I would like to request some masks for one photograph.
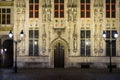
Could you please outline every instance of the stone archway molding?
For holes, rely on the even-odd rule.
[[[50,67],[54,68],[54,50],[55,46],[59,43],[64,47],[64,52],[65,50],[64,55],[64,68],[68,67],[69,61],[69,45],[66,40],[60,37],[59,37],[55,39],[51,42],[49,50],[50,49],[51,50],[50,53]]]

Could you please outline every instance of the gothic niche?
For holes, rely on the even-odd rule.
[[[103,24],[102,26],[103,20],[103,8],[104,10],[103,5],[103,1],[101,1],[95,0],[94,3],[94,19],[95,27],[94,38],[95,36],[94,40],[95,44],[94,45],[94,51],[96,56],[98,56],[102,55],[103,49],[102,50],[102,45],[103,45],[101,41],[102,39],[100,36],[102,35],[100,34],[102,30],[102,28]]]
[[[51,20],[51,6],[52,8],[51,4],[51,0],[42,0],[42,21],[44,22],[48,21],[49,23]]]
[[[17,31],[22,30],[24,30],[25,26],[25,22],[26,16],[25,17],[26,11],[25,12],[26,8],[26,0],[16,0],[15,4],[16,12],[16,18],[15,16],[16,20],[17,29],[16,27]],[[21,44],[18,45],[19,54],[20,54],[23,53],[21,54],[25,53],[25,45],[24,38],[21,43]]]
[[[46,33],[45,24],[43,24],[43,28],[42,41],[42,52],[45,53],[46,51],[46,35],[47,37]]]
[[[73,35],[73,52],[75,52],[76,54],[77,50],[77,33],[76,28],[76,24],[74,24],[74,28]]]
[[[69,0],[67,5],[68,9],[68,21],[72,21],[75,22],[76,21],[77,13],[77,1],[75,0]]]

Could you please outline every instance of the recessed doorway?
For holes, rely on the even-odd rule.
[[[54,51],[54,68],[64,68],[64,47],[59,43],[55,46]]]

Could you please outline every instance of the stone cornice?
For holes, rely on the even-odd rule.
[[[13,27],[0,27],[0,31],[8,31],[13,30]]]
[[[8,1],[4,2],[5,1],[1,1],[0,4],[0,6],[13,6],[14,3],[11,1],[12,2]]]

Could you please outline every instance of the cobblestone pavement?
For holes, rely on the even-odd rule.
[[[112,73],[111,73],[106,70],[108,69],[77,69],[70,68],[66,69],[20,69],[19,68],[18,73],[14,73],[12,69],[0,69],[0,80],[120,80],[120,70],[116,69],[115,71],[114,69]]]

